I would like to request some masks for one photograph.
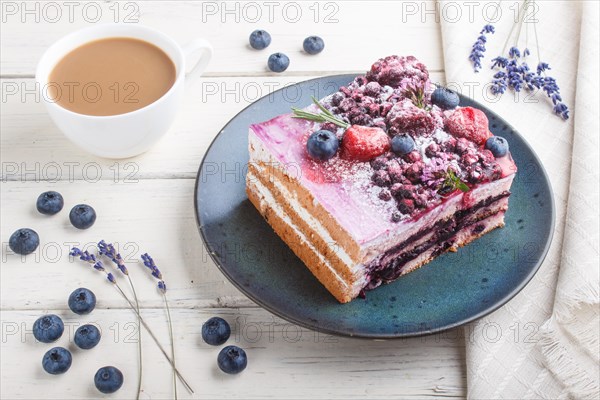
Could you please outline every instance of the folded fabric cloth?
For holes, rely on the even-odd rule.
[[[464,89],[463,93],[487,105],[514,126],[530,143],[540,157],[550,177],[556,205],[556,226],[552,244],[544,263],[534,278],[525,289],[505,306],[465,329],[469,399],[575,398],[580,399],[600,399],[600,376],[599,213],[599,92],[599,3],[594,1],[538,1],[527,9],[518,46],[521,50],[528,46],[532,53],[530,66],[538,63],[533,26],[535,20],[541,60],[550,64],[548,74],[556,79],[564,102],[571,109],[571,119],[564,121],[552,113],[552,104],[542,91],[530,97],[525,91],[515,94],[509,90],[498,99],[488,91],[493,72],[489,67],[491,59],[501,54],[515,20],[516,2],[492,2],[500,5],[500,12],[494,16],[495,6],[477,2],[478,7],[459,2],[465,15],[472,9],[475,21],[449,19],[443,12],[445,6],[456,1],[438,1],[440,16],[447,85]],[[496,19],[494,34],[488,34],[482,70],[475,75],[468,55],[483,26],[491,21],[484,17]],[[514,36],[507,47],[514,44]]]

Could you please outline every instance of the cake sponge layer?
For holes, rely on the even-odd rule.
[[[249,168],[247,179],[247,193],[250,200],[280,237],[306,265],[312,273],[339,302],[346,303],[359,296],[363,289],[370,289],[391,281],[424,265],[446,251],[454,251],[497,227],[504,226],[504,212],[507,207],[508,194],[489,198],[472,207],[472,210],[463,210],[459,225],[454,221],[439,221],[445,230],[433,231],[402,245],[402,248],[390,248],[388,253],[382,255],[379,268],[352,261],[348,256],[340,257],[341,248],[323,238],[323,226],[314,226],[316,221],[302,205],[294,201],[289,192],[285,197],[277,188],[276,179],[265,180],[255,165]],[[442,238],[438,237],[441,231],[446,232]],[[395,249],[398,254],[389,254]],[[325,235],[330,240],[331,236]]]

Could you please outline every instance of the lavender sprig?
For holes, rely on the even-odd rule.
[[[486,49],[486,43],[487,41],[486,34],[495,34],[495,28],[490,24],[486,24],[480,32],[480,36],[478,37],[476,41],[473,45],[469,58],[473,64],[474,72],[478,72],[482,67],[481,60],[484,56]]]
[[[128,271],[125,265],[125,263],[120,254],[116,250],[113,244],[108,244],[102,239],[98,244],[99,254],[107,257],[115,263],[117,267],[124,275],[128,275]]]
[[[140,315],[140,311],[139,300],[131,277],[120,254],[116,250],[112,243],[107,243],[102,239],[97,245],[100,255],[104,256],[112,260],[112,261],[123,275],[127,276],[129,284],[133,294],[138,317],[138,328],[137,332],[138,336],[138,381],[136,399],[140,398],[143,374],[142,338]]]
[[[503,94],[508,87],[518,93],[523,88],[528,91],[532,91],[536,89],[542,90],[552,102],[553,106],[553,112],[565,120],[569,119],[569,109],[563,102],[560,94],[560,90],[554,78],[545,76],[547,70],[551,69],[548,63],[544,62],[539,62],[534,73],[525,61],[519,63],[516,59],[520,57],[520,51],[513,46],[509,52],[510,59],[498,57],[493,60],[492,69],[499,69],[493,76],[492,84],[490,89],[493,94]],[[522,54],[530,54],[526,48]]]
[[[539,46],[536,23],[534,22],[533,27],[537,52],[538,64],[534,73],[525,59],[532,54],[527,46],[529,24],[523,23],[527,13],[525,11],[529,5],[535,3],[535,0],[524,0],[519,9],[519,19],[512,26],[500,55],[492,59],[491,68],[496,71],[493,76],[490,89],[493,94],[497,95],[504,94],[508,88],[518,93],[523,89],[530,91],[537,89],[546,93],[553,106],[553,112],[566,121],[569,117],[569,110],[567,105],[563,103],[559,88],[555,79],[546,75],[546,71],[550,70],[549,64],[541,60]],[[488,24],[484,26],[471,50],[469,57],[476,73],[481,69],[481,61],[486,50],[487,39],[486,34],[495,32],[493,26]],[[518,46],[520,34],[524,24],[526,26],[525,47],[521,53]],[[515,31],[516,31],[511,47],[506,51]]]
[[[87,262],[93,266],[93,268],[99,271],[105,271],[102,262],[97,260],[95,255],[88,252],[87,250],[85,251],[80,250],[79,248],[73,247],[70,252],[70,256],[77,257],[81,260]]]
[[[171,315],[166,293],[167,291],[167,287],[162,275],[162,274],[156,265],[153,259],[147,252],[141,255],[144,266],[150,270],[152,276],[158,280],[157,286],[160,292],[162,293],[166,311],[167,311],[167,317],[170,339],[171,351],[173,362],[173,380],[174,396],[176,400],[178,398],[177,391],[176,370],[174,340]]]
[[[508,86],[507,79],[507,74],[503,71],[499,71],[495,73],[494,78],[492,81],[491,92],[494,94],[503,94],[506,90]]]
[[[134,304],[120,287],[117,282],[112,273],[106,271],[101,262],[97,261],[96,256],[86,251],[81,251],[80,249],[73,247],[69,254],[72,256],[77,256],[83,261],[90,263],[95,269],[106,273],[108,279],[136,314],[144,327],[174,370],[177,376],[181,381],[189,392],[193,394],[195,392],[176,367],[174,361],[166,352],[158,339],[136,308]]]
[[[162,280],[162,274],[156,265],[154,261],[151,256],[147,253],[141,255],[142,260],[144,265],[151,271],[152,276],[159,280]]]

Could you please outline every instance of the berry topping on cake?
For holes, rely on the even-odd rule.
[[[504,157],[508,152],[509,148],[508,143],[505,138],[498,136],[492,136],[486,140],[485,144],[485,148],[490,151],[495,158]]]
[[[391,147],[393,152],[398,155],[404,155],[409,153],[413,151],[416,145],[414,139],[408,135],[404,134],[400,134],[393,137],[391,141]]]
[[[310,157],[318,160],[325,161],[333,157],[336,153],[339,147],[339,141],[335,134],[328,130],[319,130],[310,135],[307,142],[307,151]]]
[[[370,127],[351,125],[345,132],[342,141],[343,155],[349,159],[359,161],[369,161],[387,152],[390,148],[390,143],[389,138],[385,132],[381,129],[376,127]]]
[[[371,69],[366,75],[367,80],[372,81],[376,81],[380,84],[395,87],[405,85],[409,82],[421,87],[429,84],[429,75],[426,67],[413,56],[403,57],[394,55],[383,58],[377,61],[372,65]]]
[[[306,145],[310,158],[317,160],[331,160],[322,169],[316,161],[311,164],[311,180],[337,181],[356,174],[359,162],[369,161],[366,172],[379,200],[396,202],[394,221],[412,218],[457,192],[468,192],[473,185],[501,179],[502,169],[495,158],[509,150],[502,148],[502,139],[486,141],[491,136],[486,115],[480,110],[470,107],[458,107],[459,99],[457,94],[441,86],[432,92],[427,69],[413,57],[392,57],[378,60],[366,76],[359,76],[335,93],[321,101],[313,98],[316,108],[300,109],[293,108],[294,117],[316,122],[320,130],[311,135]],[[338,155],[338,141],[341,148]]]
[[[417,107],[411,99],[406,98],[396,103],[389,111],[386,116],[386,121],[390,134],[407,133],[414,137],[421,136],[429,136],[439,127],[443,125],[442,120],[437,115],[426,109]]]
[[[491,135],[488,128],[488,120],[485,114],[481,110],[470,107],[462,107],[456,109],[448,118],[446,121],[446,128],[453,136],[465,138],[481,146],[483,146],[485,142]]]
[[[434,90],[432,94],[431,99],[432,104],[436,105],[442,109],[447,110],[456,108],[459,104],[459,96],[454,92],[444,87],[439,87]]]

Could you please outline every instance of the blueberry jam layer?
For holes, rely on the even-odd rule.
[[[406,264],[430,250],[430,257],[434,258],[446,251],[455,244],[450,239],[463,229],[472,226],[471,234],[475,237],[485,230],[486,226],[480,222],[490,217],[490,213],[477,213],[510,196],[510,192],[506,191],[488,198],[467,209],[459,211],[450,218],[436,223],[433,227],[425,227],[404,241],[388,250],[374,262],[367,266],[369,278],[364,290],[371,290],[384,283],[388,283],[396,279],[401,275]]]

